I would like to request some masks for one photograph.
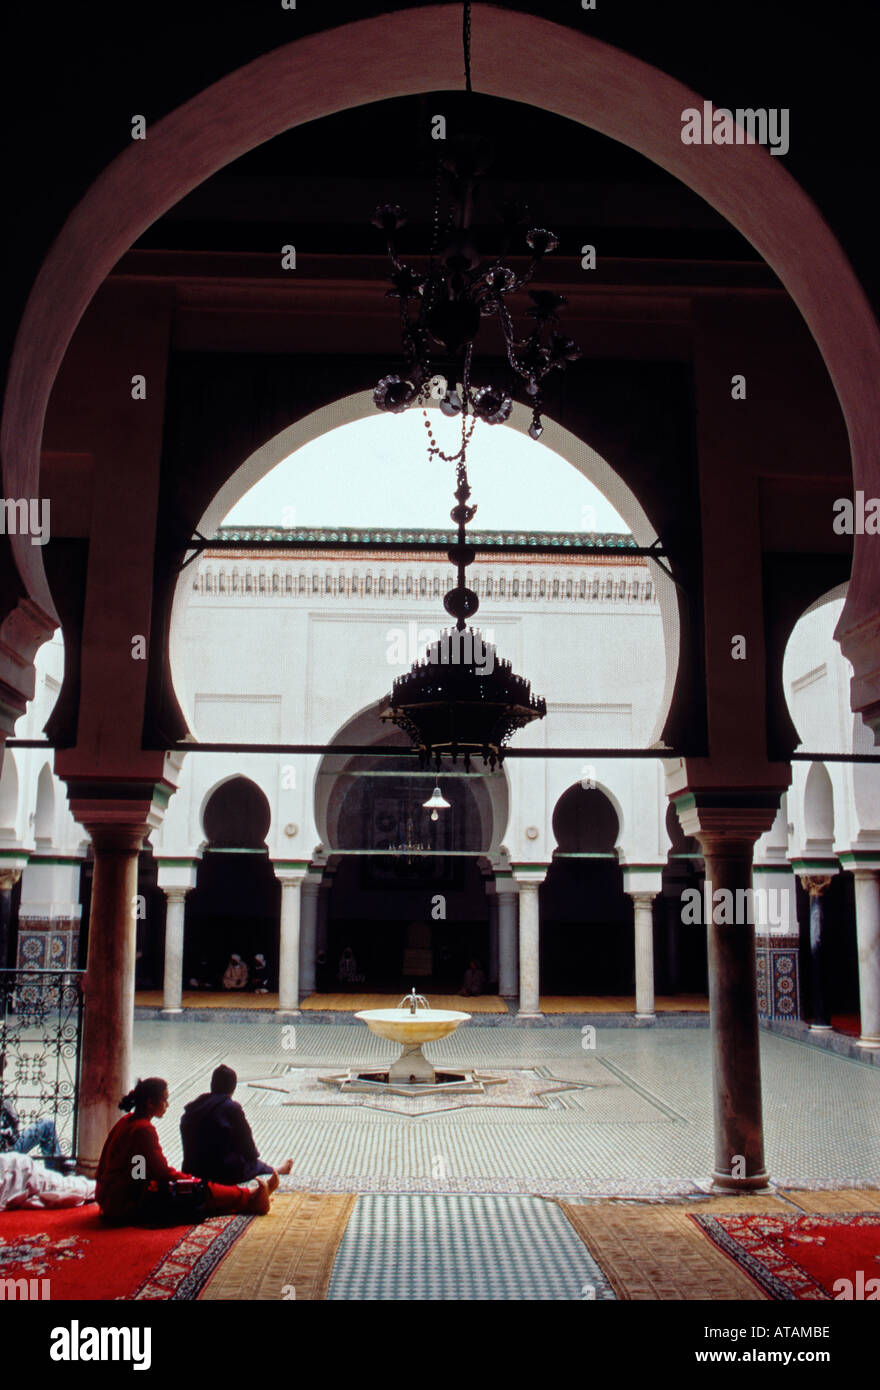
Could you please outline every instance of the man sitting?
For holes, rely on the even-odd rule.
[[[290,1157],[275,1170],[260,1159],[250,1128],[241,1105],[231,1099],[237,1083],[236,1071],[222,1064],[212,1073],[211,1090],[186,1105],[180,1122],[184,1171],[213,1182],[228,1184],[242,1184],[260,1175],[291,1173],[293,1164]]]

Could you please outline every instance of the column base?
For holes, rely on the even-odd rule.
[[[765,1170],[758,1174],[754,1174],[741,1178],[735,1178],[728,1174],[712,1172],[712,1187],[722,1191],[755,1191],[769,1187],[770,1179]]]
[[[284,1009],[280,1008],[274,1011],[274,1016],[278,1018],[299,1018],[302,1016],[300,1008],[294,1008]]]
[[[177,1017],[183,1014],[184,1011],[182,1007],[176,1007],[174,1008],[162,1008],[159,1015],[160,1019],[169,1019]]]
[[[636,1019],[641,1020],[655,1022],[656,1020],[656,1013],[642,1013],[636,1012],[634,1016]]]
[[[94,1180],[98,1168],[99,1160],[92,1162],[80,1159],[78,1159],[76,1165],[76,1174],[84,1177],[88,1179]]]
[[[543,1019],[544,1015],[540,1011],[536,1012],[533,1012],[518,1010],[516,1016],[519,1019],[529,1020],[530,1019]]]
[[[859,1038],[856,1045],[861,1048],[867,1050],[876,1050],[880,1049],[880,1037],[870,1037],[865,1037]]]
[[[809,1032],[829,1032],[833,1031],[832,1025],[828,1024],[815,1024],[811,1023],[809,1026]]]

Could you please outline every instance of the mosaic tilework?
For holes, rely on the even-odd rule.
[[[798,1019],[801,1014],[799,972],[799,947],[797,939],[758,937],[756,949],[758,1010],[760,1016],[769,1019]]]
[[[178,1120],[185,1100],[208,1088],[212,1068],[223,1059],[239,1071],[239,1092],[263,1155],[271,1162],[292,1154],[295,1168],[285,1187],[324,1191],[531,1194],[570,1197],[682,1194],[708,1189],[713,1157],[710,1036],[705,1030],[597,1029],[595,1050],[584,1051],[579,1028],[463,1030],[429,1051],[436,1060],[537,1070],[550,1076],[586,1082],[596,1088],[550,1098],[559,1103],[539,1110],[479,1107],[417,1118],[340,1105],[314,1108],[282,1105],[282,1093],[250,1091],[245,1082],[297,1065],[336,1066],[387,1059],[396,1049],[355,1026],[297,1024],[295,1051],[284,1051],[278,1024],[189,1024],[143,1022],[135,1024],[136,1073],[167,1076],[173,1103],[158,1129],[170,1162],[180,1161]],[[880,1173],[880,1069],[770,1033],[761,1032],[766,1159],[774,1181],[800,1187],[877,1184]]]
[[[328,1295],[329,1300],[458,1300],[613,1300],[616,1295],[557,1205],[534,1198],[514,1199],[496,1196],[372,1196],[359,1198],[337,1254]]]

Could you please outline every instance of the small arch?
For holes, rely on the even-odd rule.
[[[265,792],[251,779],[239,774],[233,774],[216,784],[203,799],[200,815],[203,835],[210,848],[265,849],[271,821],[271,808]]]

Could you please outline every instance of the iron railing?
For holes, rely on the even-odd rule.
[[[0,971],[0,1054],[5,1062],[0,1077],[0,1105],[8,1102],[14,1109],[20,1134],[47,1120],[54,1125],[61,1155],[71,1158],[76,1156],[79,1078],[82,1025],[82,970],[4,969]],[[35,1142],[33,1156],[40,1156]]]

